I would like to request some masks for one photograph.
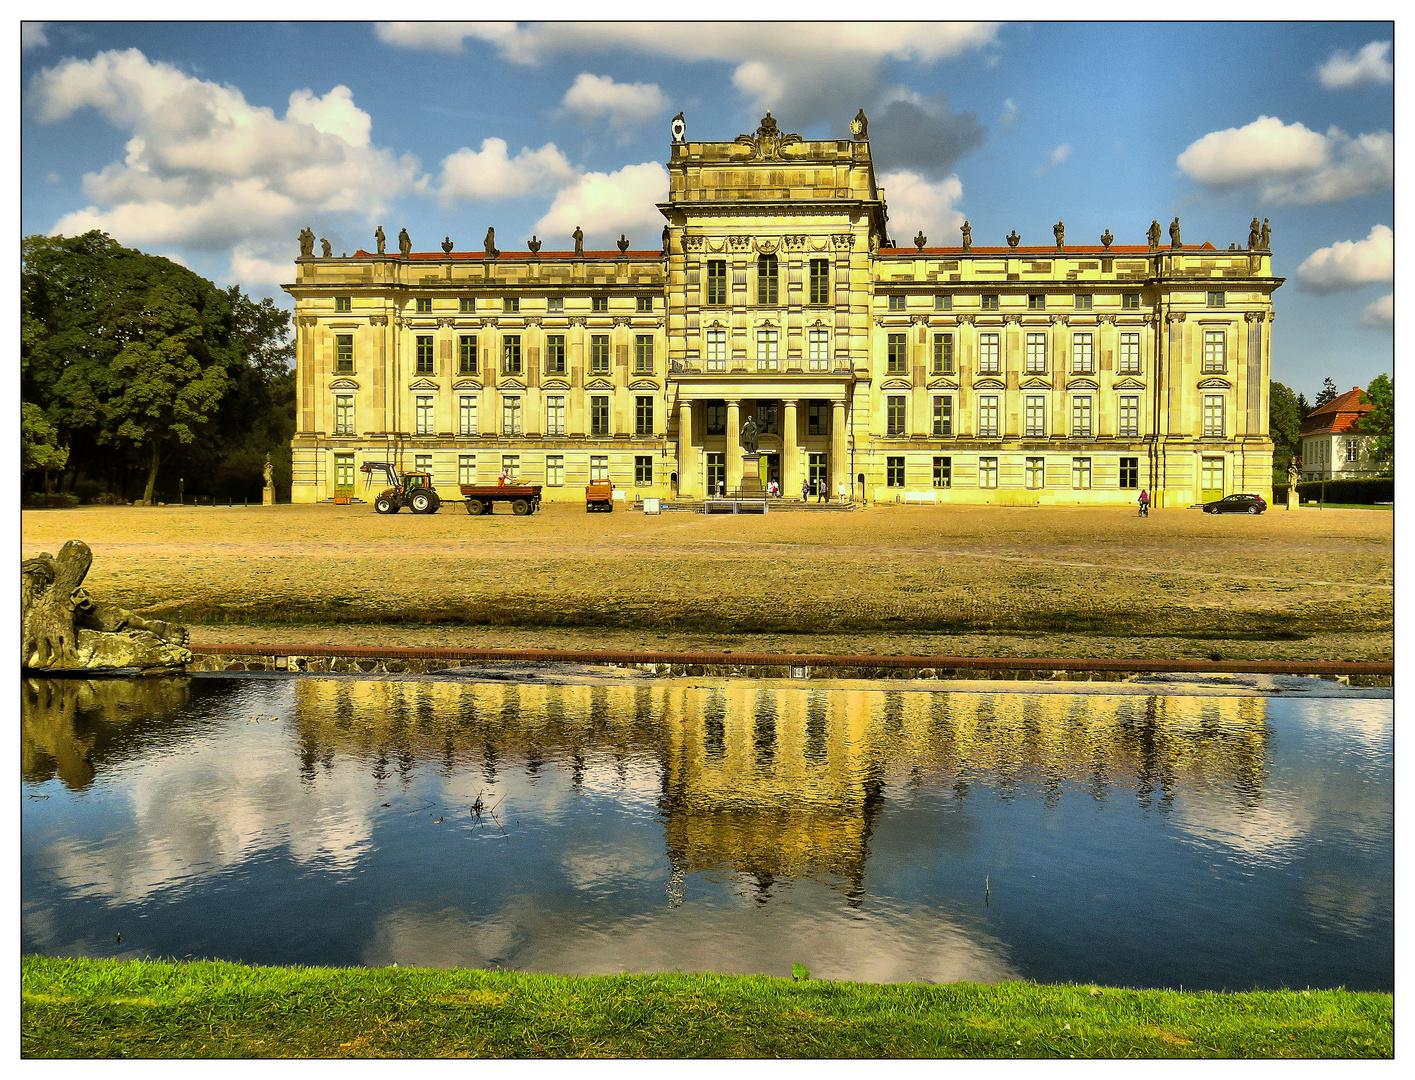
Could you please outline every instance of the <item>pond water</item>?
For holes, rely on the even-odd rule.
[[[490,682],[471,677],[354,678],[345,676],[124,681],[28,680],[22,684],[22,951],[54,956],[222,958],[260,964],[465,966],[574,974],[669,970],[786,975],[801,962],[818,978],[876,981],[1071,981],[1144,987],[1393,989],[1392,700],[1117,693],[960,692],[918,685],[607,679],[575,686]]]

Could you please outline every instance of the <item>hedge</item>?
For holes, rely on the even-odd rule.
[[[1336,503],[1369,504],[1394,501],[1394,477],[1377,477],[1362,479],[1341,479],[1324,481],[1306,481],[1298,484],[1297,489],[1302,499],[1309,502],[1323,501]]]

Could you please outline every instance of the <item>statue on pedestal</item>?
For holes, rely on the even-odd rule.
[[[300,231],[299,235],[300,253],[301,257],[309,257],[313,255],[313,251],[315,240],[315,236],[312,230],[308,226]]]
[[[1169,227],[1169,234],[1171,241],[1171,247],[1174,249],[1182,248],[1182,244],[1180,236],[1180,221],[1177,215]]]
[[[321,238],[322,256],[324,258],[332,258],[332,247],[330,243],[327,239]]]
[[[494,227],[489,227],[484,240],[484,251],[487,258],[495,258],[499,256],[499,250],[495,247]]]
[[[376,246],[376,253],[383,256],[386,252],[386,239],[384,231],[380,224],[376,230],[375,234]]]
[[[406,228],[401,228],[399,236],[399,248],[401,256],[406,257],[410,255],[412,247],[410,238]]]
[[[1053,230],[1057,249],[1059,250],[1064,249],[1065,243],[1064,222],[1060,221],[1053,226]]]
[[[971,247],[971,224],[966,218],[961,228],[962,238],[962,247],[965,252],[970,251]]]
[[[275,501],[275,486],[273,480],[273,466],[270,454],[267,453],[263,469],[264,480],[263,499],[263,505],[273,505]]]
[[[580,226],[578,225],[572,234],[572,238],[574,242],[574,254],[577,256],[584,256],[583,243],[584,235]]]
[[[758,453],[758,441],[759,431],[754,418],[749,416],[743,425],[741,431],[741,443],[745,454],[754,455]]]
[[[1161,234],[1161,228],[1156,218],[1152,223],[1147,232],[1147,237],[1150,251],[1158,250]]]

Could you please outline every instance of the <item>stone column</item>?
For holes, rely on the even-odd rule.
[[[854,479],[850,474],[850,463],[848,457],[846,434],[846,402],[842,400],[832,401],[830,455],[830,498],[834,501],[838,496],[839,485],[843,482],[849,492],[854,493]]]
[[[726,476],[726,489],[728,493],[737,492],[741,487],[743,472],[743,464],[740,431],[741,427],[740,410],[740,399],[728,399],[725,404],[727,409],[725,458]]]
[[[692,440],[692,401],[679,399],[679,424],[677,460],[678,472],[678,494],[680,498],[692,498],[696,487],[696,455]]]
[[[798,428],[798,403],[796,399],[782,400],[782,460],[781,481],[783,493],[788,497],[794,497],[799,491],[801,483],[800,456],[797,440]]]

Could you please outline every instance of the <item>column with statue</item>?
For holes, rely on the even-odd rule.
[[[267,453],[263,469],[264,478],[263,505],[270,506],[275,504],[275,486],[273,480],[273,466],[269,452]]]

